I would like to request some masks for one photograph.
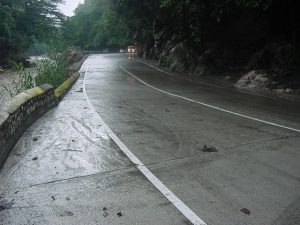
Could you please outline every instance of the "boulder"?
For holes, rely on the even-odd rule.
[[[288,44],[269,43],[271,44],[267,44],[264,48],[257,52],[253,54],[247,64],[245,69],[248,70],[262,70],[260,69],[266,70],[279,71],[286,70],[290,69],[288,68],[295,63],[295,58],[293,46],[289,44]]]
[[[185,71],[187,68],[187,66],[189,58],[189,52],[184,43],[178,43],[170,52],[170,58],[171,62],[170,64],[170,68],[172,71],[181,72]]]
[[[235,85],[235,87],[240,88],[250,88],[259,89],[268,90],[271,83],[270,76],[266,73],[263,71],[255,70],[253,70],[247,73],[239,79]]]
[[[159,66],[169,67],[170,63],[170,60],[169,55],[171,50],[176,44],[171,41],[167,41],[165,45],[163,47],[162,52],[159,58]]]
[[[192,51],[188,48],[187,44],[184,42],[177,43],[174,47],[170,48],[173,44],[172,42],[168,42],[165,47],[163,54],[161,55],[159,63],[160,63],[160,66],[168,66],[172,71],[179,72],[191,71],[194,68],[195,64],[195,58],[196,58]]]
[[[69,66],[67,67],[66,72],[70,77],[73,73],[78,71],[83,62],[83,60],[86,56],[86,52],[83,50],[77,47],[71,47],[62,53],[62,56],[63,58]]]
[[[73,65],[74,63],[78,63],[80,61],[86,56],[85,51],[77,47],[71,47],[62,53],[62,56],[64,59],[68,64],[69,65]]]
[[[194,73],[195,73],[201,76],[204,75],[211,75],[215,73],[219,68],[220,66],[218,60],[217,60],[213,50],[212,49],[208,49],[198,58],[196,68],[195,66]]]

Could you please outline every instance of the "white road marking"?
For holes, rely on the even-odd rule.
[[[185,217],[194,225],[206,225],[206,223],[198,216],[186,205],[170,190],[142,163],[126,146],[113,132],[96,111],[89,98],[86,91],[86,77],[88,70],[86,68],[83,84],[83,92],[87,102],[90,108],[98,119],[102,123],[104,128],[110,137],[119,147],[127,156],[137,167],[154,186],[173,204],[178,210],[182,212]]]
[[[180,98],[188,101],[202,105],[210,108],[224,112],[252,120],[266,124],[278,127],[292,131],[300,133],[300,129],[290,128],[292,127],[285,126],[271,122],[260,119],[242,114],[238,113],[228,110],[215,106],[198,101],[185,97],[171,93],[155,87],[151,85],[137,77],[120,65],[120,68],[128,74],[137,80],[141,83],[149,87],[158,91],[174,97]]]
[[[143,61],[139,59],[135,58],[133,58],[137,61],[155,69],[157,69],[156,70],[169,75],[175,77],[179,79],[186,80],[195,83],[201,84],[207,86],[223,89],[228,89],[228,88],[216,85],[211,84],[209,83],[198,81],[191,79],[183,77],[181,77],[177,75],[163,70],[157,67]],[[244,90],[240,90],[236,89],[235,91],[251,95],[264,97],[267,98],[272,99],[276,99],[276,98],[262,94],[255,93],[246,91]]]

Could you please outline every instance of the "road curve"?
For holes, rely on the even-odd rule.
[[[144,225],[148,224],[163,225],[201,224],[216,225],[292,225],[299,223],[300,191],[300,133],[300,101],[290,101],[238,92],[232,89],[215,87],[177,78],[147,65],[126,54],[91,54],[82,67],[80,79],[56,108],[48,112],[29,128],[17,144],[0,172],[0,224],[71,224]]]
[[[127,55],[114,54],[110,55],[91,55],[85,65],[87,70],[86,79],[86,88],[87,94],[95,109],[111,129],[133,154],[138,157],[157,178],[161,181],[180,199],[208,224],[262,224],[266,225],[283,224],[293,224],[300,219],[298,209],[300,204],[299,195],[300,186],[299,182],[300,160],[299,148],[300,108],[299,102],[279,99],[272,99],[247,93],[241,93],[231,89],[211,87],[169,76],[134,59]],[[209,145],[216,148],[218,152],[202,152],[203,145]],[[245,214],[242,209],[249,209],[250,215]],[[243,117],[239,115],[245,115],[250,118]]]

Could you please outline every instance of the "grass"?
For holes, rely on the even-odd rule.
[[[14,79],[12,83],[11,87],[9,87],[5,85],[1,85],[2,90],[0,92],[0,97],[2,97],[2,96],[5,92],[9,94],[10,97],[12,97],[22,92],[23,91],[34,87],[34,80],[32,74],[29,72],[25,71],[25,69],[22,63],[19,63],[13,62],[14,66],[13,66],[15,70],[19,71],[19,75],[18,79]]]
[[[10,87],[4,85],[0,85],[0,99],[4,94],[5,92],[9,94],[10,97],[13,97],[25,90],[33,88],[36,84],[36,86],[48,83],[49,84],[56,88],[61,84],[68,78],[66,74],[66,69],[68,65],[67,64],[60,54],[58,54],[56,49],[50,47],[48,51],[48,58],[41,60],[36,63],[37,71],[37,76],[34,78],[30,72],[25,71],[23,64],[19,63],[13,62],[13,66],[15,70],[19,71],[19,78],[15,79]]]
[[[39,61],[37,65],[37,75],[35,79],[35,81],[36,85],[40,85],[48,83],[55,87],[57,87],[64,82],[67,78],[65,71],[67,66],[68,65],[62,61],[64,60],[58,60],[44,59],[40,61]]]
[[[57,48],[55,48],[53,43],[51,44],[50,42],[50,45],[48,49],[48,59],[41,60],[37,65],[37,71],[38,73],[35,79],[36,85],[39,85],[47,83],[53,85],[51,86],[57,87],[61,84],[67,79],[66,72],[67,64],[63,58],[58,52],[59,52]]]

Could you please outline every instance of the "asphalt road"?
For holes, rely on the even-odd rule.
[[[300,104],[296,101],[277,100],[221,88],[217,88],[182,80],[165,74],[126,56],[114,55],[103,56],[93,55],[87,62],[86,89],[89,97],[96,110],[106,123],[128,148],[178,197],[208,224],[295,224],[299,221],[300,191],[299,179],[300,165],[300,132],[293,131],[235,115],[211,108],[180,98],[172,96],[142,84],[127,73],[128,72],[150,85],[161,90],[238,113],[292,128],[300,128]],[[216,148],[219,152],[209,153],[201,151],[204,145],[210,145]],[[241,212],[242,207],[250,210],[251,214],[247,216]]]
[[[89,55],[81,70],[82,77],[56,109],[52,110],[34,124],[25,134],[17,145],[0,173],[0,224],[155,224],[159,225],[194,224],[223,225],[286,225],[299,224],[300,218],[300,146],[300,102],[254,95],[227,88],[215,87],[177,78],[140,62],[125,54]],[[202,151],[205,144],[217,150],[212,152]]]

